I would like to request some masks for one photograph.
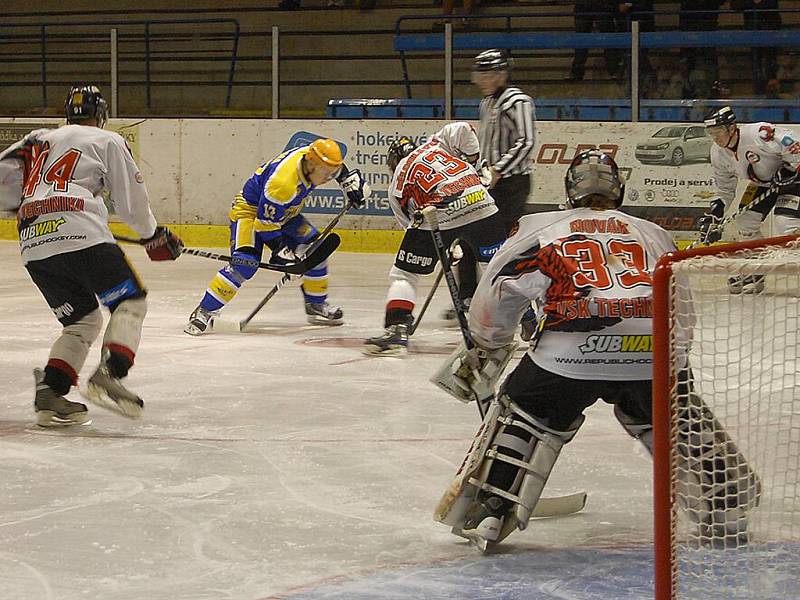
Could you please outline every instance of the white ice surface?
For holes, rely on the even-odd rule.
[[[143,420],[133,422],[91,406],[93,425],[59,432],[34,426],[32,368],[43,365],[60,327],[20,263],[16,242],[0,242],[0,380],[5,387],[0,406],[0,600],[101,599],[134,600],[313,598],[648,598],[651,528],[651,462],[618,425],[606,404],[593,407],[580,434],[564,451],[545,495],[587,490],[590,498],[584,513],[567,518],[538,521],[507,539],[498,555],[483,557],[432,519],[433,508],[456,470],[479,423],[476,408],[452,399],[426,381],[460,337],[439,316],[449,300],[443,284],[414,339],[419,350],[404,359],[364,357],[355,341],[381,331],[390,255],[336,254],[331,261],[331,301],[344,307],[346,324],[335,328],[308,326],[295,282],[283,289],[255,319],[252,333],[189,337],[181,329],[220,263],[186,255],[174,263],[150,263],[139,247],[127,251],[149,288],[149,309],[140,350],[128,381],[147,403]],[[244,317],[278,278],[262,271],[222,313],[232,321]],[[627,581],[594,562],[605,551],[618,554],[632,548],[646,555],[635,568],[638,581]],[[80,376],[85,380],[100,358],[98,342]],[[362,592],[331,593],[331,586],[351,585]],[[531,577],[544,564],[560,566]],[[582,580],[581,591],[569,586]]]

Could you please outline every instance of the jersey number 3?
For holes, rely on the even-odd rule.
[[[641,285],[652,285],[651,276],[647,272],[647,261],[645,249],[637,241],[619,240],[612,239],[607,241],[607,254],[601,241],[590,239],[568,240],[562,244],[561,249],[563,255],[574,260],[580,270],[572,275],[576,287],[594,287],[598,289],[608,289],[612,287],[612,274],[609,268],[609,260],[621,261],[625,268],[615,274],[618,284],[624,288],[631,288]]]
[[[23,199],[29,198],[33,195],[38,184],[43,181],[46,185],[52,185],[57,192],[66,192],[82,153],[74,148],[65,152],[51,164],[42,175],[43,168],[49,155],[49,146],[45,146],[36,157],[24,185],[22,195]]]
[[[408,174],[408,181],[416,183],[425,193],[429,193],[440,183],[444,181],[449,177],[455,177],[468,170],[468,165],[459,159],[449,155],[437,149],[426,152],[419,158],[419,162],[415,162]]]

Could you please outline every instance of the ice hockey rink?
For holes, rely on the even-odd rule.
[[[652,598],[652,509],[651,460],[617,423],[608,405],[595,404],[577,438],[564,449],[544,496],[587,490],[589,503],[580,515],[533,521],[526,531],[513,533],[494,553],[483,556],[432,518],[433,509],[466,452],[479,421],[476,406],[459,403],[430,384],[427,379],[459,340],[459,332],[440,318],[449,300],[443,284],[412,342],[412,351],[407,358],[373,358],[361,354],[360,339],[381,332],[390,255],[338,253],[331,258],[330,299],[344,308],[346,323],[334,329],[307,325],[296,282],[281,290],[243,333],[215,333],[195,339],[181,332],[187,318],[220,263],[187,255],[174,263],[150,263],[140,247],[125,248],[151,291],[142,344],[128,382],[146,401],[144,418],[134,422],[92,406],[93,424],[78,429],[46,430],[34,426],[32,368],[43,365],[59,326],[21,265],[15,241],[0,242],[4,275],[0,282],[0,381],[4,382],[0,436],[3,492],[0,496],[0,597],[4,600],[141,599],[336,600],[384,599],[627,600]],[[231,323],[245,316],[279,277],[262,270],[222,313]],[[81,375],[88,378],[100,356],[95,346]],[[430,290],[431,276],[420,290],[421,299]]]

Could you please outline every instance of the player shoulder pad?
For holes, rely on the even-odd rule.
[[[297,171],[297,165],[292,161],[284,161],[268,179],[264,187],[264,195],[267,200],[279,204],[288,204],[296,197],[299,178]]]

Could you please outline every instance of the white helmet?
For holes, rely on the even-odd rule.
[[[613,158],[607,154],[597,149],[592,149],[577,154],[568,168],[565,177],[565,186],[568,205],[573,208],[582,206],[581,200],[592,195],[597,194],[607,197],[615,202],[615,209],[622,205],[625,183]]]
[[[463,122],[455,122],[447,124],[441,129],[432,135],[432,139],[436,140],[444,151],[458,158],[467,160],[471,157],[477,158],[480,152],[479,142],[476,134],[473,128],[469,123]]]

